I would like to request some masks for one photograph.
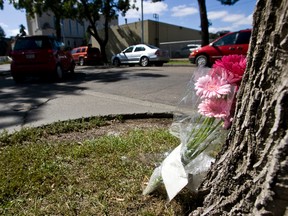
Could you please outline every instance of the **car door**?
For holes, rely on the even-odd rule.
[[[119,56],[122,63],[129,63],[131,58],[134,47],[135,46],[131,46],[127,48],[117,55]]]
[[[246,55],[247,55],[250,39],[251,35],[251,31],[242,31],[241,33],[240,31],[237,37],[236,44],[235,50],[236,48],[237,54]]]
[[[132,54],[131,55],[131,61],[135,63],[139,63],[140,62],[140,58],[142,57],[145,52],[145,50],[146,50],[144,46],[136,46]]]
[[[234,32],[234,33],[226,35],[214,43],[213,44],[213,45],[216,49],[220,57],[225,56],[223,55],[236,54],[236,46],[235,44],[237,39],[237,32]]]

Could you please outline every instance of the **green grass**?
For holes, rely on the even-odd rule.
[[[177,65],[175,66],[180,65],[188,65],[192,66],[194,65],[190,63],[188,59],[189,58],[185,59],[172,59],[167,63],[165,64],[168,65]]]
[[[142,191],[157,163],[161,162],[166,151],[170,150],[179,144],[179,140],[172,136],[166,128],[132,129],[117,136],[105,135],[83,140],[71,135],[75,133],[90,133],[107,124],[107,120],[100,118],[93,118],[88,120],[84,119],[76,121],[60,122],[41,128],[24,129],[13,134],[1,133],[0,141],[0,215],[137,215],[185,215],[191,203],[187,203],[190,197],[189,193],[180,194],[177,198],[168,204],[166,194],[161,190],[150,196],[143,196]],[[57,137],[66,134],[66,139],[57,139]]]

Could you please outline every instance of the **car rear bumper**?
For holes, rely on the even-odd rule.
[[[153,57],[149,59],[151,62],[161,62],[166,63],[170,61],[170,58],[168,57],[161,57],[157,56],[159,57]]]
[[[55,69],[56,69],[56,65],[54,64],[41,64],[25,65],[21,64],[19,65],[12,62],[11,65],[11,74],[14,75],[27,75],[31,74],[38,75],[45,74],[54,73]]]

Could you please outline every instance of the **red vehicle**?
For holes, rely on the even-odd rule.
[[[10,54],[12,59],[11,66],[11,74],[15,82],[21,82],[27,76],[41,76],[47,74],[51,77],[51,76],[58,80],[63,78],[64,73],[69,72],[74,73],[75,63],[70,53],[64,50],[64,43],[57,41],[54,37],[48,36],[26,36],[24,37],[19,37],[16,41],[13,50]]]
[[[216,60],[221,58],[226,55],[234,54],[238,54],[247,55],[251,33],[251,29],[246,29],[248,30],[243,30],[235,32],[232,32],[228,33],[221,37],[217,39],[208,45],[200,48],[191,52],[189,56],[189,60],[192,64],[196,64],[198,66],[211,66]]]
[[[102,62],[102,56],[100,51],[99,48],[87,46],[81,46],[83,47],[78,47],[73,49],[71,53],[75,62],[81,66],[82,66],[85,64],[101,64]]]

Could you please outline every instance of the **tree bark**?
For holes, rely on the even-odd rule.
[[[288,63],[288,0],[259,0],[256,6],[253,19],[253,27],[248,57],[247,67],[238,95],[236,110],[232,127],[225,144],[199,190],[202,191],[209,190],[204,199],[203,205],[189,215],[288,215]]]

